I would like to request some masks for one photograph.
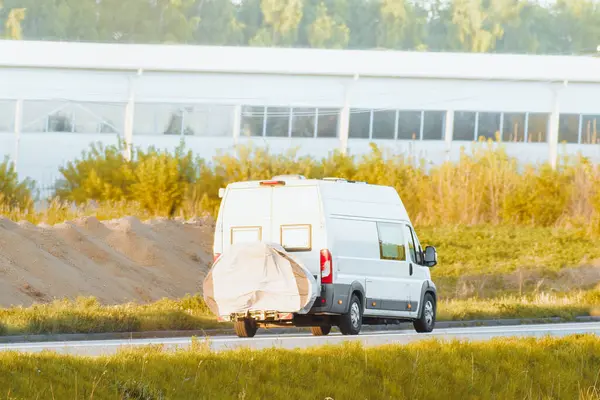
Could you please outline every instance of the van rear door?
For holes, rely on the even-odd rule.
[[[270,217],[272,198],[272,188],[268,187],[248,187],[246,188],[233,188],[229,190],[224,200],[225,204],[222,210],[223,242],[223,251],[227,251],[230,246],[235,243],[260,241],[267,242],[271,240],[272,235]]]
[[[321,218],[321,205],[318,187],[314,185],[294,185],[289,181],[284,185],[270,185],[235,188],[229,190],[224,200],[224,205],[222,209],[223,245],[224,252],[234,243],[258,241],[275,243],[280,244],[311,271],[315,276],[320,274],[320,250],[326,247],[320,246],[325,240],[323,225]]]
[[[326,240],[324,232],[324,225],[321,219],[321,202],[317,185],[297,185],[289,184],[285,186],[278,186],[273,188],[272,207],[272,240],[280,244],[297,259],[315,276],[320,276],[320,251],[326,247]]]

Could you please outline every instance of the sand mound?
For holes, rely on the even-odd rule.
[[[210,221],[202,219],[186,222],[159,219],[143,222],[133,217],[101,222],[93,217],[86,217],[52,226],[42,225],[37,226],[26,222],[16,223],[0,217],[0,306],[23,305],[65,297],[94,296],[104,303],[143,302],[157,300],[164,297],[180,297],[189,293],[201,292],[201,283],[208,271],[211,255],[213,228]]]

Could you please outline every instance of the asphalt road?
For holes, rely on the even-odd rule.
[[[396,332],[370,332],[355,336],[343,336],[337,332],[325,337],[315,337],[308,334],[290,334],[286,335],[262,334],[260,329],[255,338],[243,339],[233,336],[210,337],[206,339],[213,351],[223,351],[243,347],[255,349],[262,349],[275,347],[288,349],[303,348],[328,344],[340,344],[344,342],[360,342],[366,346],[374,346],[388,344],[405,344],[421,340],[435,338],[442,340],[465,340],[478,341],[501,337],[540,337],[548,335],[557,337],[578,334],[595,334],[600,336],[600,322],[572,323],[508,326],[480,327],[438,329],[429,334],[418,334],[413,330],[400,330]],[[44,351],[52,351],[62,354],[94,356],[115,354],[119,349],[152,345],[163,345],[166,350],[184,349],[191,344],[191,338],[170,338],[166,339],[146,339],[31,343],[0,344],[0,351],[14,351],[34,353]]]

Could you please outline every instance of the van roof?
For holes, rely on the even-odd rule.
[[[284,181],[285,186],[290,187],[315,186],[319,187],[322,198],[330,202],[341,204],[346,203],[349,207],[351,202],[356,207],[363,208],[365,207],[358,204],[377,204],[384,207],[377,206],[374,209],[380,208],[381,213],[388,214],[383,208],[391,207],[397,211],[392,212],[400,217],[400,219],[411,221],[402,201],[395,188],[389,186],[368,184],[364,182],[353,182],[338,178],[314,179],[307,179],[291,177],[274,177],[275,179],[258,181],[260,180],[236,182],[228,185],[228,189],[248,189],[260,187],[262,185],[277,184],[276,182]]]

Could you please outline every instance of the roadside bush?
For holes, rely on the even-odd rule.
[[[8,157],[6,157],[0,164],[0,214],[9,214],[13,212],[18,212],[22,213],[32,211],[33,207],[33,192],[35,188],[34,183],[28,179],[21,181],[19,179],[13,163],[11,163]]]
[[[93,146],[79,158],[61,169],[64,179],[55,192],[60,200],[82,205],[91,201],[135,203],[144,214],[166,216],[187,216],[217,213],[220,201],[218,194],[219,189],[234,181],[264,179],[281,174],[302,174],[309,178],[333,176],[393,186],[400,194],[415,223],[432,226],[446,225],[513,224],[532,226],[560,226],[577,227],[583,234],[600,233],[600,169],[583,158],[563,159],[555,171],[547,165],[519,165],[515,159],[508,156],[501,144],[483,140],[474,146],[471,155],[463,152],[458,162],[448,162],[432,167],[426,166],[424,161],[413,157],[394,154],[373,144],[369,153],[359,157],[333,152],[324,159],[298,155],[297,149],[292,149],[283,154],[271,154],[268,147],[238,146],[233,153],[220,153],[210,160],[196,159],[183,143],[173,152],[151,148],[145,151],[136,149],[130,162],[123,157],[124,144],[106,147]]]
[[[66,166],[59,169],[63,178],[57,186],[56,194],[60,199],[80,204],[92,199],[96,201],[121,201],[129,198],[131,185],[136,181],[132,163],[128,163],[123,155],[124,145],[120,142],[119,145],[106,147],[101,144],[92,144],[89,151],[83,151],[81,158],[68,162]]]
[[[567,208],[569,201],[574,194],[571,180],[570,171],[554,171],[546,164],[537,169],[529,166],[526,171],[516,182],[509,196],[506,197],[503,218],[506,222],[544,226],[554,225],[561,217],[566,216],[568,212]]]
[[[60,200],[74,203],[79,205],[87,203],[91,200],[99,202],[133,202],[152,215],[173,216],[182,206],[188,186],[199,180],[198,171],[199,161],[195,161],[191,152],[185,152],[182,144],[174,152],[160,151],[153,147],[145,151],[135,148],[130,161],[124,157],[124,143],[114,146],[92,145],[90,150],[83,153],[81,158],[68,163],[66,167],[59,169],[64,178],[57,187],[56,194]]]
[[[593,183],[593,188],[591,201],[592,215],[591,214],[592,228],[593,230],[600,233],[600,174],[597,174],[594,182]]]
[[[418,193],[418,202],[415,210],[421,209],[423,213],[416,218],[424,224],[437,225],[446,221],[468,225],[482,223],[498,223],[502,221],[501,211],[506,199],[510,194],[519,179],[516,160],[509,158],[502,148],[494,148],[492,144],[482,143],[475,147],[472,156],[463,152],[458,163],[445,163],[431,170]]]
[[[153,156],[146,157],[137,164],[135,168],[135,182],[131,187],[131,197],[138,201],[141,206],[145,209],[156,215],[167,215],[172,216],[181,205],[185,189],[186,182],[181,178],[179,164],[177,159],[170,156],[164,153]]]

